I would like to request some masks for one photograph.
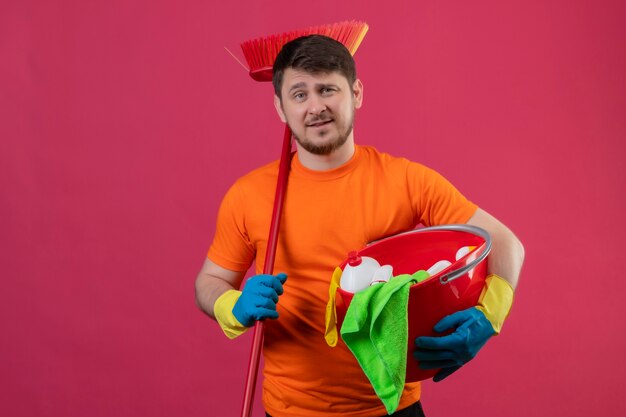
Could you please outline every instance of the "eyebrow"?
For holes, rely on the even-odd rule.
[[[300,83],[297,83],[292,86],[291,87],[288,92],[292,92],[293,90],[301,88],[306,86],[306,83],[302,82],[298,82]]]

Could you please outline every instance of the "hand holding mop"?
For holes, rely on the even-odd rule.
[[[243,52],[250,69],[250,76],[257,81],[271,81],[274,61],[284,44],[299,37],[314,34],[324,35],[332,38],[344,44],[353,56],[369,28],[365,22],[347,21],[334,24],[312,27],[302,30],[249,40],[241,44]],[[292,132],[287,124],[285,130],[271,222],[263,272],[265,274],[273,274],[273,270],[277,244],[278,233],[291,158],[291,140]],[[256,321],[246,383],[241,417],[250,417],[263,339],[263,321]]]

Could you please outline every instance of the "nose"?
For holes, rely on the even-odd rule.
[[[316,95],[314,95],[309,98],[308,107],[308,113],[312,114],[313,115],[319,115],[324,112],[327,108],[322,98]]]

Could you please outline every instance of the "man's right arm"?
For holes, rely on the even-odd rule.
[[[214,309],[215,301],[228,290],[239,289],[240,285],[245,273],[226,269],[214,263],[207,257],[197,277],[195,284],[195,291],[196,303],[201,310],[211,317],[215,319]]]

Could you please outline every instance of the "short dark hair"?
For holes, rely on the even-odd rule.
[[[276,95],[280,98],[284,72],[288,68],[302,70],[311,73],[328,73],[336,71],[342,74],[348,81],[351,88],[356,79],[356,71],[354,59],[347,48],[341,43],[329,37],[321,35],[310,35],[297,38],[285,44],[276,58],[273,67],[273,76],[272,81]]]

